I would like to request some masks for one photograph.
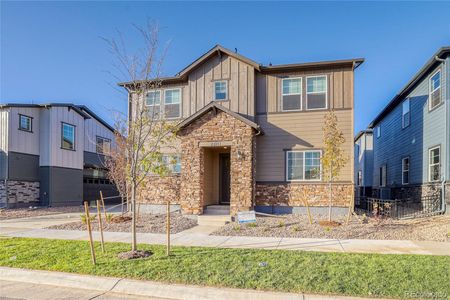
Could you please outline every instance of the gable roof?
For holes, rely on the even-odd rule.
[[[253,128],[258,132],[257,135],[263,134],[263,133],[259,125],[242,116],[241,115],[230,110],[221,105],[214,102],[211,102],[198,111],[178,124],[179,129],[182,129],[186,127],[191,124],[191,123],[204,115],[208,112],[212,110],[220,110],[243,122]]]
[[[314,68],[337,67],[352,67],[354,70],[364,62],[364,58],[358,58],[342,60],[324,61],[291,64],[273,65],[265,66],[220,45],[216,45],[193,62],[184,68],[174,76],[168,77],[156,78],[163,83],[168,84],[185,82],[188,78],[189,73],[193,71],[197,67],[212,57],[221,53],[223,53],[227,55],[250,65],[258,71],[262,73],[287,72],[308,69]],[[136,81],[122,82],[118,83],[119,86],[126,87],[146,82],[145,80],[138,80]]]
[[[435,58],[445,58],[445,56],[450,54],[450,46],[446,46],[439,49],[426,63],[404,87],[398,94],[394,96],[388,104],[376,117],[369,125],[368,128],[373,128],[387,115],[398,105],[402,102],[405,96],[426,76],[438,65],[441,63]]]

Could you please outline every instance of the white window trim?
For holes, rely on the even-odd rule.
[[[402,166],[401,164],[402,172],[402,185],[408,185],[410,182],[410,167],[411,161],[409,156],[402,158]],[[408,173],[408,182],[406,183],[404,179],[404,173],[407,171]],[[404,163],[407,158],[408,160],[408,169],[409,170],[405,170],[405,163]]]
[[[227,80],[215,80],[213,86],[214,101],[229,101],[229,97],[228,82]],[[216,83],[221,83],[224,82],[226,87],[226,94],[225,99],[216,99]]]
[[[281,111],[284,112],[298,111],[302,111],[303,107],[303,78],[301,77],[290,77],[286,78],[283,78],[281,81]],[[291,95],[300,95],[300,108],[298,109],[284,110],[283,107],[283,96],[289,96]],[[286,95],[283,91],[283,82],[286,80],[291,80],[294,79],[299,79],[300,81],[300,92],[298,93],[286,93]]]
[[[402,103],[402,128],[406,128],[410,126],[411,124],[411,104],[410,99],[405,99]],[[408,101],[408,112],[406,113],[409,113],[409,122],[407,126],[405,126],[405,115],[406,115],[403,109],[403,106],[406,101]]]
[[[159,93],[161,98],[161,94],[163,94],[163,98],[164,102],[161,106],[160,111],[160,113],[163,113],[166,120],[178,119],[181,118],[182,114],[182,110],[181,112],[182,107],[181,102],[182,104],[182,92],[181,88],[168,88],[170,89],[165,89],[164,88],[163,93]],[[174,90],[179,90],[180,95],[179,104],[178,102],[179,108],[179,116],[170,118],[166,118],[165,115],[165,104],[166,106],[165,99],[165,95],[166,91],[172,91]],[[161,103],[161,99],[160,99],[160,103]],[[162,108],[163,106],[164,108],[164,109]],[[169,105],[171,105],[170,103]]]
[[[313,76],[307,76],[306,79],[306,110],[310,111],[317,110],[324,110],[328,109],[328,76],[326,75],[317,75]],[[309,77],[310,78],[319,78],[321,77],[325,77],[325,102],[326,106],[323,108],[319,108],[309,109],[308,106],[308,95],[311,94],[321,94],[324,92],[308,92],[308,86],[307,86]]]
[[[285,151],[285,170],[286,168],[285,174],[285,178],[287,182],[317,182],[322,181],[322,150],[288,150],[290,151]],[[303,179],[289,179],[288,174],[288,153],[297,153],[302,151],[303,155]],[[319,174],[319,179],[305,179],[305,153],[307,152],[319,152],[320,154],[320,162],[319,169],[320,167]]]
[[[163,91],[161,90],[150,90],[152,91],[148,91],[145,95],[145,100],[144,98],[145,104],[145,106],[150,107],[160,106],[159,112],[161,115],[161,111],[162,99]],[[160,103],[159,105],[151,104],[147,104],[147,98],[149,93],[151,93],[152,92],[159,92],[159,103]]]
[[[380,166],[379,170],[380,174],[379,173],[380,178],[379,183],[380,187],[386,187],[387,183],[387,166],[388,165],[384,164]],[[384,169],[384,178],[383,175],[383,167]],[[385,180],[382,180],[383,179]]]
[[[441,69],[437,69],[429,78],[429,95],[428,100],[429,104],[428,107],[430,112],[442,104],[443,99],[442,98],[442,92],[440,102],[439,104],[432,108],[431,105],[432,104],[431,97],[432,93],[433,93],[442,87],[442,74]],[[434,89],[435,90],[431,90],[432,88],[431,79],[438,73],[440,73],[439,78],[439,87]]]
[[[431,177],[431,167],[437,164],[431,164],[431,152],[436,149],[439,149],[439,164],[438,162],[439,169],[440,169],[441,163],[441,145],[430,148],[429,147],[428,156],[428,181],[431,182],[439,182],[440,180],[440,178],[436,180],[432,180]],[[441,170],[439,170],[440,175],[441,177]]]

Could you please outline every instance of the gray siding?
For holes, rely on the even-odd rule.
[[[410,99],[411,123],[409,127],[402,128],[402,103],[400,104],[376,125],[381,126],[381,137],[377,139],[376,132],[376,127],[374,134],[374,171],[373,186],[379,187],[379,168],[386,163],[387,166],[387,186],[400,186],[402,183],[402,157],[410,156],[410,184],[419,184],[428,182],[428,149],[433,146],[440,145],[442,154],[446,153],[445,130],[445,108],[444,104],[430,112],[428,108],[429,80],[429,74],[411,91],[405,99]],[[446,99],[447,92],[446,83],[447,81],[444,73],[442,76],[442,87],[443,99]],[[430,73],[434,73],[435,69]]]
[[[112,143],[114,143],[114,133],[109,130],[109,129],[99,122],[95,118],[91,118],[84,121],[84,151],[96,153],[96,138],[97,136],[111,140]]]
[[[364,133],[355,143],[355,157],[354,161],[355,165],[354,170],[354,181],[356,185],[358,177],[358,172],[361,171],[362,173],[362,179],[361,186],[366,187],[371,187],[373,182],[373,135],[370,133]],[[359,147],[359,153],[357,152]]]
[[[39,118],[40,112],[40,108],[24,107],[11,107],[9,117],[9,145],[8,150],[16,152],[37,155],[39,155],[40,131]],[[32,132],[22,131],[24,130],[19,130],[19,116],[20,114],[32,117]]]
[[[58,206],[69,205],[81,205],[83,201],[83,170],[55,167],[40,167],[40,176],[41,180],[40,189],[40,199],[42,205]]]
[[[9,151],[8,154],[8,180],[27,181],[39,181],[39,156],[35,155],[20,153]]]

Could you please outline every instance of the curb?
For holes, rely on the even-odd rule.
[[[299,293],[286,293],[227,288],[222,288],[177,284],[169,284],[151,281],[142,281],[111,277],[104,277],[88,275],[83,275],[60,272],[33,270],[4,267],[0,267],[0,280],[22,282],[36,284],[42,284],[70,288],[93,290],[109,293],[117,293],[138,296],[157,297],[171,299],[216,299],[239,300],[295,300],[299,299],[304,300],[324,299],[347,300],[356,300],[365,298],[341,296],[311,295]]]

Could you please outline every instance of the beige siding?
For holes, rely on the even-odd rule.
[[[0,179],[4,179],[6,176],[7,159],[8,145],[8,139],[9,135],[8,133],[9,125],[8,127],[9,111],[10,109],[6,108],[2,108],[1,110],[0,108]]]
[[[189,98],[182,99],[190,104],[190,111],[184,111],[183,116],[185,118],[195,113],[210,102],[214,100],[214,81],[221,80],[226,80],[228,83],[228,100],[218,102],[223,106],[234,111],[251,118],[255,115],[255,100],[254,92],[255,88],[254,81],[255,71],[253,67],[243,62],[223,54],[220,56],[215,56],[197,67],[189,76],[188,82]],[[184,108],[188,105],[183,104]]]
[[[285,181],[285,150],[292,149],[298,150],[317,149],[323,149],[323,133],[322,129],[324,116],[326,112],[322,111],[313,111],[309,112],[283,113],[257,116],[257,121],[264,131],[264,135],[257,137],[257,156],[256,181]],[[348,150],[349,160],[339,179],[341,181],[352,181],[353,141],[353,111],[349,109],[336,111],[340,128],[344,133],[346,141],[344,147]]]
[[[74,111],[69,109],[66,107],[51,107],[49,113],[48,124],[43,126],[48,126],[49,130],[48,141],[48,147],[45,146],[41,148],[44,152],[41,152],[40,161],[40,166],[55,166],[78,169],[83,169],[84,132],[84,118]],[[75,126],[75,151],[67,150],[61,148],[61,130],[62,122],[64,122]],[[45,109],[41,110],[45,114],[47,114]],[[42,140],[44,143],[45,139]]]
[[[40,132],[39,123],[39,108],[25,107],[10,107],[9,124],[9,151],[17,152],[35,155],[39,155]],[[31,117],[32,117],[32,132],[28,132],[19,130],[19,114],[25,115]]]
[[[85,130],[84,139],[84,151],[96,153],[96,138],[97,136],[105,138],[110,139],[113,144],[114,142],[114,133],[112,132],[102,124],[92,117],[91,119],[85,120],[84,125]]]
[[[266,79],[258,78],[257,82],[263,84],[267,85],[265,89],[262,87],[257,87],[257,100],[258,113],[264,113],[261,108],[264,108],[264,103],[267,103],[267,112],[271,113],[276,112],[281,112],[281,82],[283,78],[290,77],[302,77],[302,110],[306,110],[306,76],[326,75],[328,79],[328,107],[335,109],[343,109],[353,108],[353,72],[351,68],[346,69],[319,69],[306,71],[264,75],[258,75],[258,77],[266,76]]]

